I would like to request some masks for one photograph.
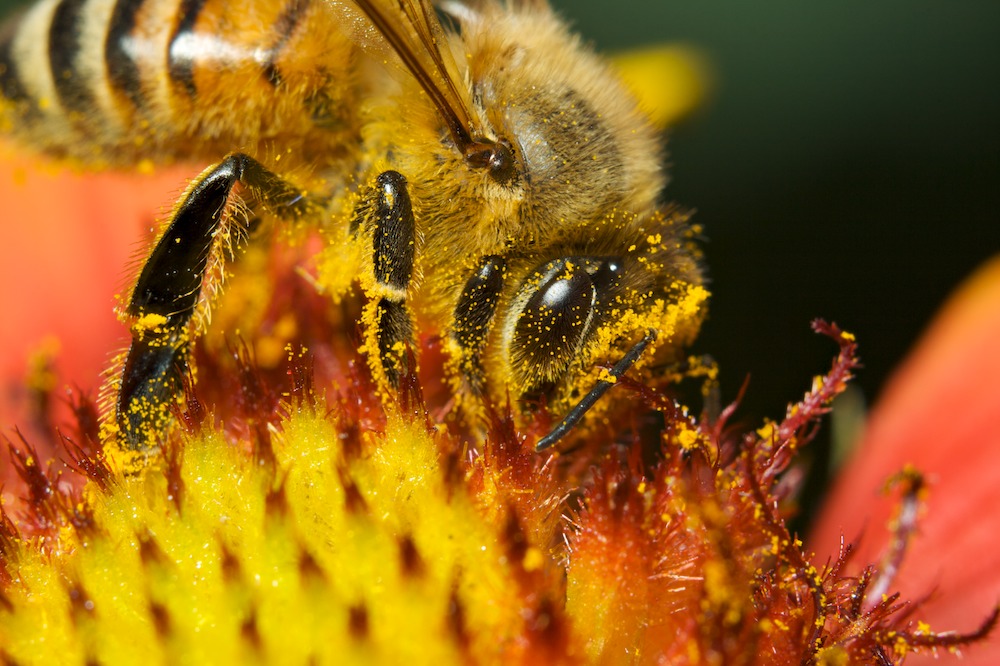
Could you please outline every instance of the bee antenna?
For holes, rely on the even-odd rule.
[[[403,23],[393,19],[378,2],[367,0],[356,0],[357,5],[386,40],[432,101],[446,124],[459,150],[464,153],[476,144],[471,133],[471,123],[465,102],[455,83],[450,53],[438,43],[444,38],[440,22],[433,14],[427,2],[405,2],[397,0],[401,13],[408,21]],[[421,58],[424,53],[429,60]]]
[[[536,452],[540,452],[552,446],[568,433],[610,388],[615,385],[617,379],[624,375],[639,358],[652,341],[656,340],[657,331],[651,328],[643,338],[636,343],[610,371],[611,381],[599,379],[592,388],[547,435],[538,440],[536,447]]]

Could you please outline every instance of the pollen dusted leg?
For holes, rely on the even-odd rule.
[[[369,213],[363,223],[371,229],[373,243],[372,256],[374,275],[374,286],[370,294],[375,306],[374,323],[378,360],[385,379],[391,386],[398,387],[405,360],[406,347],[414,341],[412,319],[406,305],[406,292],[412,277],[416,245],[416,230],[411,201],[408,193],[406,179],[396,171],[386,171],[377,176]]]
[[[158,435],[169,420],[171,410],[179,394],[192,340],[204,325],[201,293],[207,276],[212,277],[211,262],[221,262],[236,249],[229,238],[236,202],[231,192],[238,182],[242,185],[244,198],[280,219],[294,219],[308,213],[314,205],[303,193],[246,154],[234,153],[204,171],[192,184],[174,210],[169,224],[144,265],[124,313],[132,320],[132,342],[124,365],[116,403],[116,419],[123,447],[132,450],[144,450],[156,447]]]
[[[506,261],[502,256],[488,255],[481,258],[476,270],[466,283],[460,296],[454,312],[454,321],[451,338],[457,345],[460,356],[459,363],[460,372],[470,388],[477,394],[482,394],[484,390],[484,374],[481,363],[481,354],[485,347],[506,278]]]

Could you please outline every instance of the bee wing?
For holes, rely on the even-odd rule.
[[[354,39],[366,50],[383,53],[386,46],[400,58],[404,65],[430,97],[447,125],[460,151],[464,153],[474,142],[473,138],[476,133],[468,90],[458,83],[462,77],[448,44],[448,38],[429,0],[347,0],[330,4],[344,17]],[[372,28],[378,33],[373,35]]]

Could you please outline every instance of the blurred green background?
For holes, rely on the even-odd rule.
[[[1000,1],[843,0],[839,2],[683,0],[555,0],[562,13],[603,51],[662,41],[683,41],[704,50],[715,66],[715,92],[698,115],[673,130],[669,144],[672,179],[666,197],[697,209],[696,220],[704,226],[713,297],[708,321],[696,350],[712,354],[721,364],[723,400],[731,401],[748,373],[752,380],[741,414],[752,423],[764,415],[781,417],[786,402],[800,397],[814,374],[827,369],[835,347],[809,332],[808,323],[814,316],[833,320],[857,334],[864,366],[857,383],[870,401],[951,290],[981,262],[1000,253]]]

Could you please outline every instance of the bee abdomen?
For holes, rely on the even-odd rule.
[[[93,162],[133,162],[142,157],[157,158],[211,156],[236,148],[252,150],[263,141],[294,137],[305,146],[317,146],[315,105],[322,106],[323,113],[346,115],[347,104],[338,104],[325,93],[337,81],[346,92],[352,47],[330,23],[329,15],[316,0],[253,0],[239,4],[220,0],[43,0],[6,26],[0,35],[0,89],[5,129],[48,151]]]
[[[9,131],[27,138],[42,148],[56,152],[83,139],[89,144],[113,143],[125,134],[127,119],[116,107],[107,84],[102,49],[107,16],[115,4],[106,0],[43,0],[6,25],[0,40],[0,85],[6,102],[4,111]]]

